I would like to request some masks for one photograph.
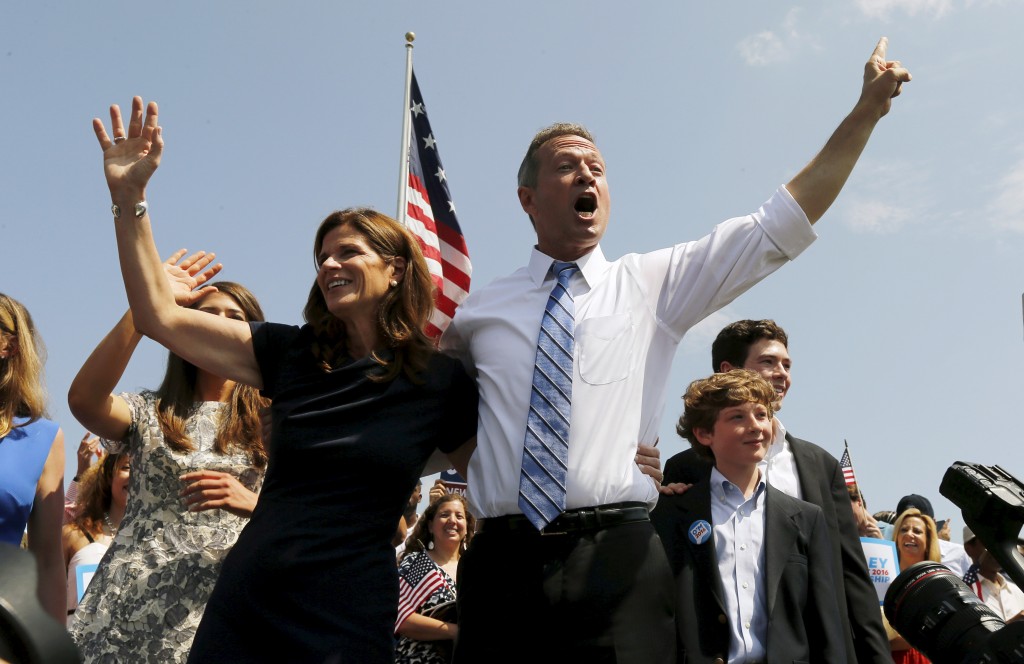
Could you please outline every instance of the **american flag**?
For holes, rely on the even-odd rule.
[[[425,551],[411,558],[404,560],[399,571],[399,598],[398,613],[395,625],[395,632],[411,614],[416,612],[438,590],[447,585],[444,577],[439,569]]]
[[[457,221],[455,209],[414,71],[411,78],[411,128],[405,225],[418,237],[436,288],[435,309],[426,331],[431,337],[438,338],[450,322],[457,306],[468,296],[472,268],[463,234]]]
[[[846,447],[840,461],[840,467],[842,471],[845,483],[847,487],[856,486],[857,484],[848,448]]]
[[[979,576],[980,567],[977,563],[973,563],[964,575],[963,580],[983,601],[984,598],[983,591]]]

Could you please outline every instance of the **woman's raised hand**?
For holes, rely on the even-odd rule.
[[[111,134],[107,132],[101,119],[93,118],[93,127],[103,153],[104,170],[107,183],[112,195],[123,193],[144,197],[145,187],[159,165],[162,154],[163,144],[161,129],[158,125],[158,108],[156,103],[151,101],[145,109],[145,117],[143,117],[143,99],[137,95],[133,100],[130,120],[126,131],[123,122],[120,109],[117,105],[110,106]]]
[[[201,287],[222,270],[222,263],[212,264],[215,258],[215,254],[202,251],[197,252],[182,260],[186,253],[186,249],[181,249],[169,257],[164,263],[164,268],[176,302],[180,306],[190,306],[212,292],[217,292],[216,288],[211,286]]]
[[[76,477],[83,475],[93,464],[94,458],[98,459],[103,454],[99,447],[99,438],[95,436],[90,432],[86,431],[80,442],[77,453],[77,468]]]

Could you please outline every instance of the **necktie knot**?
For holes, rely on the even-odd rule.
[[[571,279],[579,269],[577,264],[573,262],[554,261],[551,268],[558,281],[558,283],[568,290],[568,285]]]

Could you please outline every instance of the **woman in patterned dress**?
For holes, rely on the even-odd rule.
[[[455,581],[459,558],[466,548],[475,528],[475,519],[469,511],[466,500],[459,493],[448,493],[434,500],[417,522],[406,542],[406,547],[399,565],[399,612],[396,624],[396,634],[399,638],[396,649],[396,664],[443,664],[451,660],[451,643],[457,637],[458,627],[456,623],[422,614],[435,607],[456,600]]]
[[[267,460],[260,436],[259,411],[266,403],[253,388],[214,376],[170,353],[164,381],[156,392],[112,394],[140,338],[129,311],[94,351],[76,377],[68,394],[72,412],[86,428],[100,436],[111,453],[130,453],[132,466],[127,510],[119,528],[69,627],[85,662],[184,662],[223,561],[254,508]],[[196,290],[221,268],[209,266],[214,256],[197,252],[179,264],[183,250],[164,264],[178,305],[243,322],[264,320],[254,295],[240,285],[225,281]]]

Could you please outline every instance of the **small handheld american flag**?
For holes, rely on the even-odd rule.
[[[843,454],[840,460],[840,467],[842,471],[845,483],[847,487],[853,486],[856,487],[857,485],[856,479],[849,452],[848,446],[846,446]]]

